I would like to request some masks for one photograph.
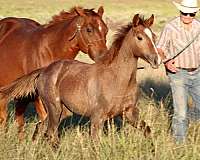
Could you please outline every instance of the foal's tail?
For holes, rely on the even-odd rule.
[[[39,76],[43,70],[45,68],[41,68],[36,70],[35,70],[32,72],[17,79],[10,84],[0,88],[0,98],[5,98],[10,100],[15,99],[26,97],[30,95],[34,95],[36,94],[36,90],[37,82]]]

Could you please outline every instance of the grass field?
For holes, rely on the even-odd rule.
[[[119,132],[112,121],[108,126],[108,130],[107,134],[102,134],[100,142],[96,143],[91,140],[88,133],[88,121],[80,121],[86,125],[75,125],[65,129],[61,137],[61,142],[60,147],[56,151],[41,137],[34,143],[30,140],[34,129],[37,118],[27,119],[26,132],[26,138],[20,143],[17,137],[17,128],[12,116],[6,133],[4,129],[0,129],[0,160],[87,160],[172,160],[182,159],[186,160],[191,159],[197,160],[200,159],[200,148],[199,123],[191,123],[188,134],[188,139],[186,143],[179,145],[174,144],[169,132],[169,117],[166,109],[172,107],[171,102],[171,96],[169,92],[169,86],[163,66],[156,70],[151,69],[148,64],[141,61],[138,65],[145,66],[145,70],[138,70],[137,78],[140,85],[141,93],[138,105],[140,109],[141,116],[150,126],[152,130],[152,137],[148,139],[144,138],[141,132],[133,128],[127,123],[123,121],[121,130]],[[170,18],[178,13],[175,7],[172,5],[171,0],[103,0],[99,1],[87,0],[17,0],[0,0],[0,18],[8,17],[10,16],[31,18],[42,23],[46,23],[51,20],[51,17],[63,10],[68,10],[72,7],[78,5],[87,8],[93,8],[98,9],[99,6],[103,5],[105,10],[104,19],[108,19],[115,23],[124,24],[130,21],[135,13],[141,13],[148,17],[153,13],[155,16],[155,23],[152,29],[159,35],[162,28]],[[86,55],[80,54],[76,59],[92,63]],[[108,36],[108,46],[112,41],[112,36],[115,30],[111,27]],[[71,124],[77,122],[77,119],[71,119]]]

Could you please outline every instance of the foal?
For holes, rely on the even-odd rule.
[[[136,105],[138,96],[137,91],[136,75],[138,58],[141,58],[148,62],[153,68],[157,68],[161,62],[161,60],[155,47],[154,40],[154,35],[149,27],[153,24],[154,18],[153,14],[149,19],[144,20],[140,18],[139,14],[136,14],[133,18],[132,22],[126,26],[122,27],[116,35],[116,38],[108,52],[101,60],[94,64],[88,64],[73,60],[63,60],[57,61],[44,68],[39,69],[19,79],[1,90],[2,94],[7,96],[10,99],[28,95],[34,93],[40,96],[48,114],[47,119],[48,124],[46,133],[51,139],[58,140],[57,130],[64,112],[66,116],[72,112],[80,114],[91,118],[91,133],[92,137],[97,137],[99,131],[106,120],[115,116],[124,114],[133,126],[137,126],[139,111]],[[149,127],[144,125],[143,127],[145,135],[150,130]]]

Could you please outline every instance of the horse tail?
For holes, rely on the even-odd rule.
[[[39,77],[44,68],[40,68],[40,69],[35,70],[32,72],[17,79],[10,84],[7,85],[0,88],[0,98],[5,98],[9,100],[22,98],[25,97],[30,96],[34,96],[36,93],[38,77]]]

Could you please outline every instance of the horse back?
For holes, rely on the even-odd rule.
[[[5,18],[1,20],[0,21],[0,43],[4,38],[5,40],[5,37],[12,33],[12,32],[16,30],[14,29],[26,27],[27,29],[27,27],[31,29],[35,27],[37,27],[41,25],[37,22],[33,20],[25,18],[8,17],[6,18]]]

